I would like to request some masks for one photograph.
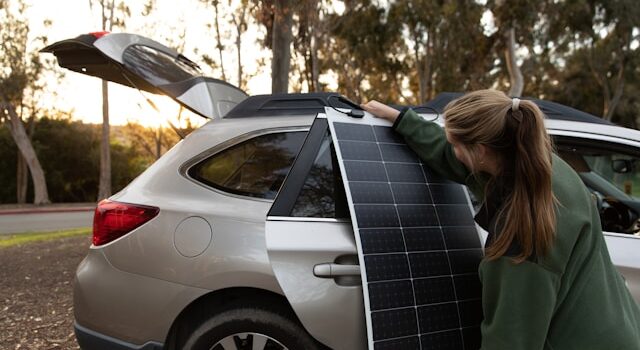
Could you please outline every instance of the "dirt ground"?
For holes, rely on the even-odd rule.
[[[34,243],[0,249],[0,349],[43,349],[47,350],[60,349],[78,349],[73,331],[72,286],[76,267],[85,256],[90,245],[91,237],[81,236]]]

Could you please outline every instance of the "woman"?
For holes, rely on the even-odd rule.
[[[375,116],[391,121],[395,130],[403,136],[410,147],[439,175],[467,185],[484,202],[475,219],[488,233],[484,258],[479,267],[484,317],[481,327],[482,349],[640,349],[640,311],[610,259],[601,229],[599,215],[591,195],[575,172],[552,151],[551,141],[544,127],[543,114],[533,102],[509,97],[495,90],[482,90],[467,94],[448,104],[444,111],[445,128],[423,119],[409,108],[401,112],[373,100],[361,106]]]

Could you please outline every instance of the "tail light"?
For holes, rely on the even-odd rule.
[[[137,205],[106,200],[100,202],[95,210],[93,225],[93,245],[98,246],[108,243],[130,232],[155,217],[159,212],[159,208],[150,206]]]
[[[96,31],[98,32],[94,32],[88,33],[93,36],[97,39],[98,39],[106,35],[110,34],[110,32],[108,31]]]

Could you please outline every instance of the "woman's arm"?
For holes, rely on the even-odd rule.
[[[367,111],[380,118],[388,120],[394,124],[394,128],[399,134],[403,135],[407,143],[430,168],[438,175],[456,182],[469,185],[474,191],[481,190],[465,165],[457,159],[450,143],[448,143],[444,130],[438,124],[426,120],[422,118],[411,109],[406,109],[400,112],[388,106],[376,101],[371,101],[361,106]]]

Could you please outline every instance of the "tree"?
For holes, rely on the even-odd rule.
[[[243,72],[242,53],[242,34],[247,31],[249,18],[251,11],[248,0],[241,0],[239,6],[231,14],[232,21],[236,34],[235,42],[237,55],[237,72],[238,86],[241,90],[245,90],[247,82]],[[231,5],[231,0],[229,2]]]
[[[331,33],[331,38],[326,46],[327,50],[323,68],[337,73],[338,91],[356,101],[376,98],[383,101],[394,102],[401,99],[402,93],[400,82],[407,69],[400,56],[404,44],[399,35],[398,22],[392,21],[387,21],[386,10],[367,1],[345,3],[345,11],[342,15],[334,14],[327,16],[328,23],[334,23]]]
[[[0,21],[4,24],[0,29],[1,47],[4,54],[0,56],[2,67],[0,71],[0,122],[7,127],[29,169],[34,187],[34,204],[41,204],[50,203],[44,171],[23,125],[22,112],[29,109],[24,109],[25,96],[27,92],[33,92],[42,88],[37,82],[43,69],[43,65],[36,53],[28,53],[27,49],[29,28],[27,20],[13,12],[24,13],[26,7],[23,1],[19,0],[14,3],[7,0],[0,0]],[[27,182],[21,182],[22,188],[17,188],[19,201]],[[44,42],[44,38],[39,38]]]
[[[111,184],[112,186],[111,171],[110,138],[109,108],[108,82],[102,79],[102,112],[103,116],[102,131],[100,171],[100,177],[98,195],[98,200],[111,196]],[[122,1],[116,6],[115,0],[89,0],[90,7],[95,2],[100,6],[101,14],[101,30],[110,32],[116,27],[124,28],[124,19],[130,15],[129,9]],[[120,11],[121,17],[116,17],[116,11]],[[146,5],[150,6],[151,2]]]
[[[263,46],[271,49],[272,55],[271,71],[272,79],[272,93],[284,93],[288,92],[289,76],[291,65],[291,46],[293,38],[292,30],[293,22],[293,16],[295,9],[295,2],[291,0],[260,0],[254,13],[258,22],[265,26],[267,30],[267,34],[263,42]]]
[[[547,70],[547,80],[553,84],[539,83],[540,91],[550,98],[603,117],[608,120],[625,123],[630,126],[635,125],[635,117],[631,117],[630,110],[631,106],[637,106],[633,92],[637,89],[639,51],[637,47],[637,33],[640,22],[640,9],[635,1],[576,0],[547,3],[543,25],[538,25],[547,36],[537,42],[544,42],[542,55],[549,55],[548,62],[537,62],[530,67],[539,71]],[[618,114],[618,107],[623,109]]]
[[[242,46],[243,42],[242,37],[248,28],[250,19],[255,7],[254,3],[247,0],[240,0],[237,7],[233,8],[233,1],[229,0],[226,6],[218,0],[200,0],[205,4],[213,6],[214,14],[214,23],[206,26],[214,29],[217,42],[216,47],[218,54],[218,61],[214,60],[210,55],[203,55],[203,61],[208,65],[214,69],[219,68],[221,72],[222,80],[227,81],[227,75],[224,64],[224,57],[227,52],[227,47],[223,42],[232,40],[236,50],[237,86],[244,91],[246,87],[249,76],[245,71],[243,67],[242,52],[243,54]],[[228,31],[221,31],[221,27],[233,27],[233,35]],[[226,17],[229,21],[221,21]]]
[[[492,48],[495,38],[485,36],[480,21],[484,8],[475,1],[434,1],[400,0],[392,5],[389,16],[391,21],[402,23],[401,30],[406,31],[405,61],[407,65],[416,104],[421,104],[433,98],[437,92],[465,90],[488,86],[488,73],[491,69],[493,62]]]
[[[294,57],[291,69],[298,74],[298,82],[292,86],[292,91],[302,91],[305,86],[307,91],[312,92],[324,91],[325,87],[320,81],[320,76],[330,68],[327,62],[334,48],[331,44],[333,34],[338,23],[332,20],[338,18],[332,8],[333,1],[329,0],[322,1],[314,0],[303,0],[296,3],[293,30],[295,34],[293,41],[293,49],[292,53]]]
[[[135,150],[138,155],[148,160],[148,165],[150,165],[156,160],[160,158],[163,154],[180,140],[180,136],[160,126],[156,128],[146,127],[136,123],[129,123],[122,128],[122,134],[128,141]]]
[[[496,49],[503,51],[504,60],[503,61],[506,67],[509,79],[509,90],[508,95],[513,96],[522,96],[525,85],[525,79],[518,61],[516,51],[519,44],[528,48],[532,53],[535,40],[532,34],[534,27],[547,19],[544,15],[547,1],[543,0],[514,0],[510,1],[500,0],[494,0],[487,3],[493,14],[498,29],[498,33],[500,40],[497,41]]]

